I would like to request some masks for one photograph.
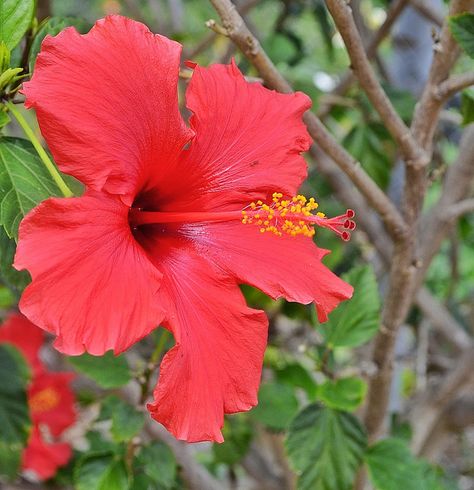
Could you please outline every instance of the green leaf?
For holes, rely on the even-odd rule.
[[[0,226],[0,280],[13,291],[18,293],[22,291],[30,281],[30,277],[28,271],[17,271],[12,265],[16,249],[16,244],[14,240],[9,238],[3,227]]]
[[[343,276],[343,279],[350,283],[354,288],[354,293],[351,299],[343,303],[329,315],[329,321],[320,327],[328,347],[354,347],[363,344],[372,338],[378,329],[380,321],[380,299],[374,272],[370,266],[361,266],[353,269]]]
[[[26,213],[43,200],[53,195],[59,195],[59,191],[37,154],[34,148],[29,141],[20,138],[0,137],[0,223],[10,238],[17,238],[19,223]]]
[[[348,490],[352,488],[355,476],[363,457],[367,442],[366,434],[363,427],[357,419],[351,414],[312,404],[299,413],[290,426],[286,444],[290,461],[299,475],[298,484],[298,490]]]
[[[252,410],[251,416],[268,427],[277,430],[282,430],[286,428],[298,410],[298,403],[293,388],[287,384],[273,383],[262,384],[259,391],[258,396],[259,401],[257,407]]]
[[[134,473],[144,473],[152,483],[160,485],[167,489],[172,488],[176,478],[177,470],[177,464],[173,454],[167,446],[160,442],[154,442],[149,445],[142,448],[135,460],[134,465]],[[149,485],[148,488],[155,488]]]
[[[33,73],[38,53],[40,52],[41,44],[44,39],[47,35],[55,36],[65,28],[71,26],[76,27],[78,31],[82,33],[89,29],[87,24],[80,19],[69,17],[51,17],[40,26],[33,40],[29,53],[29,58],[28,60],[30,73]]]
[[[0,474],[10,478],[14,478],[19,468],[22,451],[26,444],[31,426],[27,401],[26,389],[29,378],[29,371],[25,361],[17,349],[9,345],[0,345],[0,379],[4,380],[0,385]]]
[[[111,433],[114,441],[119,442],[129,441],[142,430],[145,420],[143,414],[127,403],[114,395],[111,395],[102,402],[101,419],[110,418],[112,419]]]
[[[2,286],[0,286],[0,309],[4,309],[5,310],[13,307],[13,306],[15,302],[15,298],[11,291],[11,290],[6,287]]]
[[[473,122],[474,122],[474,96],[467,91],[463,91],[461,95],[461,114],[463,118],[462,125],[465,126]]]
[[[281,368],[275,370],[275,374],[278,381],[282,383],[301,388],[305,391],[310,399],[314,399],[317,391],[317,387],[316,383],[309,373],[300,363],[292,362]]]
[[[474,14],[470,13],[464,13],[459,15],[450,17],[449,22],[451,30],[453,36],[466,53],[472,58],[474,58]]]
[[[424,461],[416,459],[411,453],[405,442],[399,439],[394,438],[390,438],[381,441],[369,448],[365,457],[370,478],[376,490],[442,490],[444,486],[439,475],[434,468]]]
[[[131,373],[127,361],[123,355],[115,356],[112,351],[108,351],[102,356],[93,356],[89,354],[84,354],[80,356],[73,357],[69,357],[68,360],[74,367],[78,371],[92,379],[101,387],[107,389],[120,387],[128,383],[131,379]]]
[[[223,430],[224,442],[221,444],[213,444],[212,449],[216,461],[231,466],[237,464],[244,457],[248,450],[252,439],[252,430],[247,417],[243,414],[236,414],[226,418]]]
[[[127,490],[129,487],[129,480],[124,462],[118,456],[108,452],[103,453],[89,454],[79,460],[75,469],[74,474],[75,490]]]
[[[336,381],[329,380],[318,387],[317,398],[327,406],[332,408],[349,411],[353,411],[359,407],[364,400],[367,390],[367,385],[362,379],[355,377],[349,377],[336,380]]]
[[[0,5],[0,43],[2,40],[11,51],[19,42],[29,27],[33,18],[35,6],[35,0],[1,0]]]

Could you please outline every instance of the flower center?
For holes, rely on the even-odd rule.
[[[60,401],[60,397],[56,390],[52,388],[48,387],[36,393],[29,398],[29,406],[32,413],[39,413],[43,412],[48,411],[54,408],[58,405]]]
[[[345,241],[350,240],[350,230],[355,230],[356,224],[352,219],[355,215],[354,210],[348,209],[345,214],[328,219],[322,212],[311,213],[319,207],[314,198],[308,199],[301,195],[286,199],[282,199],[284,194],[276,192],[272,196],[272,201],[269,205],[261,201],[252,202],[242,210],[231,211],[187,212],[165,212],[145,211],[139,208],[130,208],[129,219],[132,228],[143,225],[152,224],[240,221],[244,224],[258,225],[261,233],[270,232],[278,236],[285,234],[292,236],[303,235],[311,238],[315,233],[314,226],[324,227],[333,231]]]

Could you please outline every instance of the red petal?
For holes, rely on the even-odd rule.
[[[39,356],[39,351],[43,343],[44,337],[44,332],[39,328],[33,324],[21,314],[11,314],[0,328],[0,343],[6,342],[10,343],[20,350],[36,373],[43,369]]]
[[[53,443],[55,444],[46,443],[41,437],[39,430],[35,427],[30,437],[28,445],[24,451],[22,457],[22,466],[24,471],[32,471],[39,480],[45,480],[53,477],[56,473],[59,467],[66,465],[69,461],[72,455],[71,447],[66,443]]]
[[[178,438],[189,442],[210,441],[223,442],[221,431],[224,413],[231,413],[248,410],[257,404],[257,394],[267,336],[267,321],[263,312],[248,308],[242,295],[234,281],[217,276],[204,261],[184,250],[179,250],[176,242],[169,251],[160,249],[161,256],[166,255],[163,265],[163,294],[167,294],[171,309],[165,325],[175,336],[176,344],[166,355],[161,365],[159,382],[154,395],[156,401],[148,406],[153,417],[161,423]]]
[[[44,372],[34,378],[28,392],[28,396],[32,421],[36,424],[46,424],[53,436],[59,436],[63,431],[74,423],[76,419],[75,402],[75,397],[69,385],[74,377],[74,373],[58,372]]]
[[[248,83],[233,62],[231,65],[214,65],[207,69],[196,66],[186,94],[188,107],[193,113],[190,123],[196,134],[189,150],[183,151],[183,160],[179,162],[179,168],[165,177],[159,187],[164,197],[161,204],[162,209],[182,207],[189,203],[193,208],[206,206],[206,200],[212,195],[212,205],[236,202],[247,204],[257,196],[271,194],[275,191],[280,191],[293,195],[306,176],[307,170],[306,164],[300,153],[308,149],[311,141],[301,116],[311,105],[310,99],[302,93],[282,94],[267,89],[258,83]]]
[[[208,259],[237,277],[239,281],[255,286],[274,298],[284,297],[288,300],[304,304],[315,303],[318,313],[319,322],[326,321],[328,313],[334,309],[340,302],[351,297],[353,288],[330,271],[320,260],[329,252],[318,248],[309,237],[283,235],[279,237],[268,232],[262,234],[256,226],[228,222],[211,225],[196,225],[194,230],[188,225],[187,236],[192,237]]]
[[[78,355],[86,350],[92,354],[101,355],[111,348],[117,353],[124,350],[147,334],[158,325],[162,317],[162,309],[157,305],[156,294],[160,284],[161,274],[150,262],[132,235],[128,222],[128,208],[115,198],[91,194],[80,198],[64,199],[48,199],[35,208],[25,217],[20,226],[20,237],[14,264],[17,269],[28,268],[34,281],[24,291],[20,304],[21,311],[34,323],[58,336],[54,345],[61,351],[70,355]]]
[[[174,158],[192,134],[184,125],[178,110],[177,85],[181,45],[160,35],[154,35],[142,24],[120,16],[110,16],[97,22],[88,34],[80,36],[74,28],[67,28],[57,36],[44,38],[32,80],[23,85],[28,107],[35,107],[42,133],[61,170],[74,176],[93,189],[99,190],[103,187],[111,193],[128,194],[134,191],[147,176],[147,172],[158,162],[167,162]]]

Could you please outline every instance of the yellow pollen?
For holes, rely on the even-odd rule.
[[[50,387],[48,387],[36,393],[29,398],[29,405],[31,413],[39,413],[48,411],[54,408],[58,405],[60,401],[60,397],[56,390]]]
[[[314,223],[308,221],[308,217],[314,217],[312,212],[318,208],[318,204],[313,197],[308,199],[302,195],[298,195],[287,199],[283,199],[283,194],[278,192],[272,193],[272,200],[269,205],[260,200],[251,203],[246,209],[242,211],[242,224],[254,224],[261,226],[258,230],[262,233],[269,232],[281,237],[283,233],[293,236],[301,235],[311,237],[315,235]],[[323,213],[317,213],[317,216],[324,217]]]

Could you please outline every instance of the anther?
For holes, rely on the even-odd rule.
[[[264,225],[259,229],[261,233],[270,232],[280,237],[283,233],[293,236],[303,235],[309,237],[314,236],[315,232],[314,225],[330,229],[345,241],[350,239],[350,232],[357,227],[353,219],[356,213],[351,209],[346,210],[345,214],[328,219],[323,212],[311,213],[319,207],[314,198],[307,199],[304,195],[299,195],[286,199],[282,199],[284,194],[276,192],[272,194],[272,204],[267,204],[260,200],[253,202],[242,211],[242,223]]]

